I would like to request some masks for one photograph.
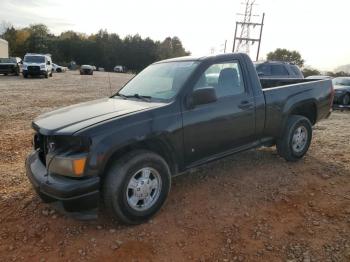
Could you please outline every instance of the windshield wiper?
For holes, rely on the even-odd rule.
[[[150,96],[142,95],[138,95],[140,94],[136,93],[133,95],[123,95],[127,98],[135,98],[145,101],[149,102],[152,97]]]
[[[136,93],[133,95],[124,95],[120,93],[117,93],[116,96],[119,96],[125,99],[130,98],[135,98],[145,101],[149,102],[152,98],[153,97],[145,95],[141,95],[137,93]]]
[[[146,101],[151,101],[149,100],[153,97],[149,96],[136,94],[135,95],[134,93],[133,97]]]
[[[119,96],[125,99],[127,99],[129,97],[122,94],[118,93],[117,92],[116,96]]]

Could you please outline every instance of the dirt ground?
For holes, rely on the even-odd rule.
[[[25,175],[24,164],[25,156],[31,149],[32,131],[30,127],[31,120],[38,115],[56,108],[109,95],[129,79],[131,75],[110,73],[111,89],[107,73],[98,72],[92,76],[80,76],[76,71],[53,75],[53,79],[25,79],[13,76],[0,76],[0,261],[291,261],[350,261],[350,112],[334,112],[331,117],[315,126],[312,145],[306,157],[297,163],[287,163],[276,154],[275,148],[266,148],[245,152],[207,165],[174,179],[169,198],[162,210],[148,223],[137,226],[124,226],[113,221],[101,211],[97,220],[89,221],[78,221],[55,212],[50,206],[41,202],[34,192]]]

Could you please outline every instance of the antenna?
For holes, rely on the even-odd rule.
[[[252,10],[256,0],[246,0],[245,4],[245,14],[238,14],[236,15],[244,16],[243,21],[236,22],[233,47],[232,52],[244,52],[248,54],[250,53],[250,46],[258,42],[258,47],[256,60],[258,60],[260,49],[262,36],[262,32],[264,24],[265,13],[263,13],[262,19],[262,23],[257,23],[251,22],[251,18],[259,15],[253,15]],[[259,38],[251,38],[250,35],[252,26],[254,30],[254,28],[258,26],[260,27],[260,31]],[[239,25],[241,28],[241,30],[238,36],[237,32]]]
[[[112,89],[111,85],[110,76],[109,72],[106,73],[108,73],[109,87],[110,96],[112,96]]]

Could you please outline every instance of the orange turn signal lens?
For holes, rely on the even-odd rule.
[[[80,176],[83,175],[84,170],[86,161],[86,158],[82,158],[80,159],[75,159],[72,161],[73,167],[73,171],[76,176]]]

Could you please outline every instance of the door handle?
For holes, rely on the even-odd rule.
[[[238,107],[241,109],[248,109],[252,107],[252,103],[248,102],[250,101],[245,100],[243,101],[241,101],[240,105]]]

